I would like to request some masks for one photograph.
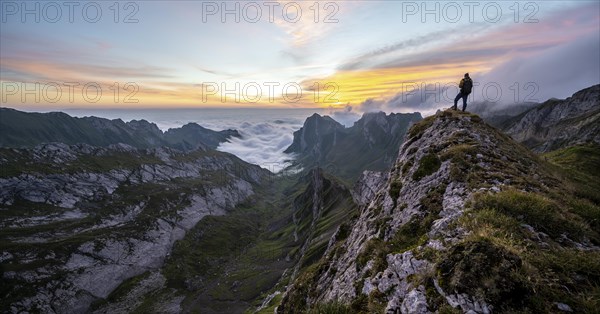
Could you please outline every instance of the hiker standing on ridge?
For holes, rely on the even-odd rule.
[[[473,82],[469,76],[469,73],[465,73],[464,78],[461,80],[459,85],[460,91],[456,97],[454,101],[454,105],[452,109],[457,110],[457,104],[458,100],[462,98],[463,100],[463,107],[462,109],[463,113],[466,109],[467,105],[467,99],[469,94],[471,93],[473,85]]]

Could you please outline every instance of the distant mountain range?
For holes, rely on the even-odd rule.
[[[294,133],[293,143],[284,152],[297,154],[296,162],[306,168],[319,166],[344,179],[352,182],[357,179],[364,170],[386,170],[395,159],[406,132],[412,124],[422,120],[421,113],[412,113],[408,114],[394,113],[387,115],[383,112],[364,114],[352,127],[346,128],[342,125],[328,116],[322,116],[315,114],[307,119],[302,128]]]
[[[241,137],[236,130],[213,131],[205,128],[195,123],[190,123],[180,128],[173,128],[163,133],[156,125],[145,120],[134,120],[126,123],[120,119],[111,120],[97,117],[87,117],[77,118],[61,112],[39,113],[30,113],[8,108],[0,108],[0,147],[33,147],[39,144],[51,142],[58,142],[68,144],[85,144],[103,147],[121,143],[130,145],[137,148],[147,148],[165,146],[185,151],[200,149],[204,150],[215,149],[220,143],[225,142],[232,137]]]
[[[482,118],[489,124],[495,127],[500,127],[509,120],[519,115],[540,105],[540,103],[533,102],[517,103],[503,106],[496,103],[488,102],[474,102],[468,106],[467,110],[478,115]]]

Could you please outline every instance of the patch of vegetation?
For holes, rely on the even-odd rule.
[[[495,194],[477,195],[467,207],[472,208],[459,221],[459,225],[472,233],[454,253],[455,257],[443,256],[439,259],[443,264],[445,260],[448,268],[452,268],[455,275],[445,276],[446,280],[453,276],[461,277],[457,271],[463,268],[477,270],[479,266],[468,264],[476,262],[486,269],[497,269],[499,278],[492,277],[474,278],[465,277],[459,280],[464,283],[474,282],[483,287],[487,284],[489,292],[472,290],[472,293],[478,293],[498,309],[505,312],[556,312],[555,302],[567,303],[575,312],[590,313],[595,312],[600,304],[599,294],[600,270],[600,252],[593,250],[583,250],[564,242],[561,235],[566,234],[573,239],[582,238],[597,239],[597,229],[590,228],[573,207],[572,196],[557,199],[541,194],[530,193],[514,190],[507,190]],[[551,236],[541,239],[522,226],[523,222],[533,226],[536,232],[543,231]],[[502,263],[494,267],[494,262],[485,259],[483,255],[498,258]],[[463,266],[458,267],[455,262],[460,254],[465,255]],[[448,281],[440,280],[447,288],[451,288]],[[521,296],[515,295],[511,291],[521,292]],[[482,260],[478,260],[477,253],[480,252]]]
[[[352,230],[352,226],[347,222],[345,222],[340,225],[336,235],[336,241],[342,241],[346,239],[350,234]]]
[[[83,172],[92,172],[103,173],[115,169],[134,169],[143,165],[164,164],[161,160],[152,154],[148,154],[142,151],[132,152],[127,152],[109,151],[109,153],[104,155],[85,154],[72,161],[64,163],[58,164],[51,161],[36,161],[29,155],[29,151],[4,148],[0,148],[0,157],[8,160],[0,168],[0,176],[5,178],[18,176],[22,174],[60,174],[65,173],[69,174]]]
[[[366,243],[364,247],[358,255],[356,259],[356,265],[359,270],[365,267],[369,261],[373,260],[373,265],[370,271],[370,275],[374,275],[384,270],[387,266],[387,255],[390,251],[388,244],[384,241],[378,238],[372,238]]]
[[[195,276],[211,276],[224,270],[219,267],[221,259],[225,259],[233,253],[241,254],[246,247],[255,241],[260,227],[251,217],[238,214],[225,217],[219,216],[207,216],[194,228],[190,232],[189,236],[177,242],[171,254],[170,260],[164,267],[165,276],[169,279],[168,283],[169,287],[186,289],[186,280]]]
[[[421,137],[425,130],[429,128],[432,125],[436,118],[436,115],[434,115],[426,118],[412,125],[408,132],[408,135],[412,142],[413,141]]]
[[[327,269],[326,263],[322,262],[310,266],[302,273],[298,276],[294,282],[294,288],[283,298],[281,306],[281,311],[285,313],[291,313],[302,312],[308,310],[307,297],[316,297],[314,286],[318,280],[318,279]]]
[[[100,172],[100,173],[109,171],[113,169],[133,169],[146,164],[150,165],[163,163],[159,158],[151,154],[137,153],[111,152],[113,153],[106,155],[83,155],[74,161],[66,165],[66,172],[70,173],[74,173],[86,171]]]
[[[369,301],[369,300],[368,296],[364,294],[359,291],[357,291],[357,297],[353,299],[351,304],[350,307],[353,313],[368,313]]]
[[[566,235],[570,238],[579,241],[583,240],[583,236],[588,236],[597,243],[600,243],[600,238],[597,233],[592,231],[580,217],[565,210],[559,203],[555,201],[537,194],[523,192],[516,190],[506,190],[494,195],[488,194],[478,196],[474,203],[474,209],[478,210],[487,209],[491,209],[496,211],[518,219],[534,227],[537,231],[541,231],[549,235],[555,240],[559,240],[562,235]]]
[[[427,222],[423,223],[420,217],[413,217],[411,220],[400,227],[392,239],[388,242],[389,249],[389,253],[401,253],[422,244],[426,241],[425,235],[428,230]]]
[[[389,242],[388,245],[392,253],[401,253],[414,248],[425,243],[428,240],[426,234],[431,228],[432,223],[439,217],[439,214],[442,209],[443,195],[447,185],[441,185],[429,192],[421,201],[422,210],[426,214],[423,216],[415,216],[408,222],[401,226]]]
[[[417,181],[425,177],[434,173],[440,168],[441,162],[437,155],[433,153],[429,153],[421,158],[419,165],[417,169],[413,174],[412,178]]]
[[[378,290],[378,288],[376,288],[369,294],[367,308],[367,313],[384,313],[385,308],[387,304],[387,298],[385,294]]]
[[[563,182],[569,190],[569,192],[581,198],[587,199],[596,204],[600,204],[600,172],[596,169],[600,169],[600,145],[591,143],[587,144],[574,146],[543,154],[542,158],[558,168],[556,174],[563,178]]]
[[[473,161],[472,160],[476,154],[477,150],[476,146],[472,144],[458,144],[450,147],[443,152],[440,157],[441,161],[451,160],[450,173],[450,179],[456,181],[461,182],[465,181],[466,174],[472,166]]]
[[[391,182],[389,190],[389,194],[391,198],[392,198],[394,202],[394,207],[400,194],[400,190],[402,189],[402,182],[398,180],[395,180]]]
[[[375,288],[369,295],[363,294],[362,291],[357,291],[357,296],[353,300],[349,307],[350,313],[368,314],[379,313],[383,314],[387,303],[387,299],[386,295]]]
[[[447,302],[445,297],[438,293],[434,283],[434,279],[436,275],[434,269],[431,269],[431,271],[418,275],[417,274],[407,277],[407,280],[412,283],[413,287],[423,286],[425,289],[425,294],[427,301],[428,306],[428,310],[434,313],[439,313],[458,314],[462,313],[459,308],[455,309],[450,306]]]
[[[565,168],[574,170],[591,176],[595,174],[597,175],[597,170],[600,169],[600,145],[590,143],[588,144],[573,146],[548,153],[542,155],[544,158],[553,163],[561,166]]]
[[[454,246],[446,257],[438,266],[441,286],[447,291],[455,291],[459,293],[466,293],[479,299],[484,300],[496,308],[522,308],[523,297],[532,293],[532,289],[524,276],[522,271],[523,263],[519,256],[497,245],[486,239],[477,239],[464,242]]]
[[[90,307],[90,311],[98,310],[103,306],[107,305],[107,304],[121,301],[139,284],[151,274],[150,272],[146,272],[140,275],[135,276],[126,280],[122,283],[113,291],[110,294],[106,299],[99,299],[94,302]]]

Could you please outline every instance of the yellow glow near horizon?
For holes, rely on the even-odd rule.
[[[136,84],[137,88],[123,84],[118,85],[118,93],[114,82],[98,82],[96,86],[88,86],[86,96],[84,92],[85,86],[81,84],[72,88],[61,83],[62,94],[57,101],[53,101],[58,96],[54,82],[40,82],[38,87],[28,83],[23,83],[15,87],[18,91],[6,93],[3,97],[3,105],[31,103],[49,107],[83,105],[87,107],[151,108],[168,106],[179,107],[294,107],[341,108],[347,105],[357,105],[368,99],[384,100],[413,88],[414,84],[421,86],[428,84],[456,84],[464,72],[481,73],[488,71],[492,65],[481,61],[475,61],[467,63],[427,66],[373,69],[350,71],[339,71],[328,77],[304,80],[299,85],[303,95],[297,99],[294,87],[289,89],[290,94],[282,95],[280,91],[272,93],[263,86],[262,94],[259,101],[247,101],[255,97],[254,89],[246,95],[225,94],[219,89],[207,93],[203,86],[192,84],[153,82]],[[102,94],[97,97],[98,86]],[[2,84],[14,84],[14,82],[2,82]],[[279,89],[285,84],[280,82]]]

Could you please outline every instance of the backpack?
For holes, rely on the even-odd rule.
[[[471,79],[469,78],[465,78],[464,80],[463,78],[463,83],[461,89],[461,93],[466,94],[470,94],[472,91],[473,83]]]

